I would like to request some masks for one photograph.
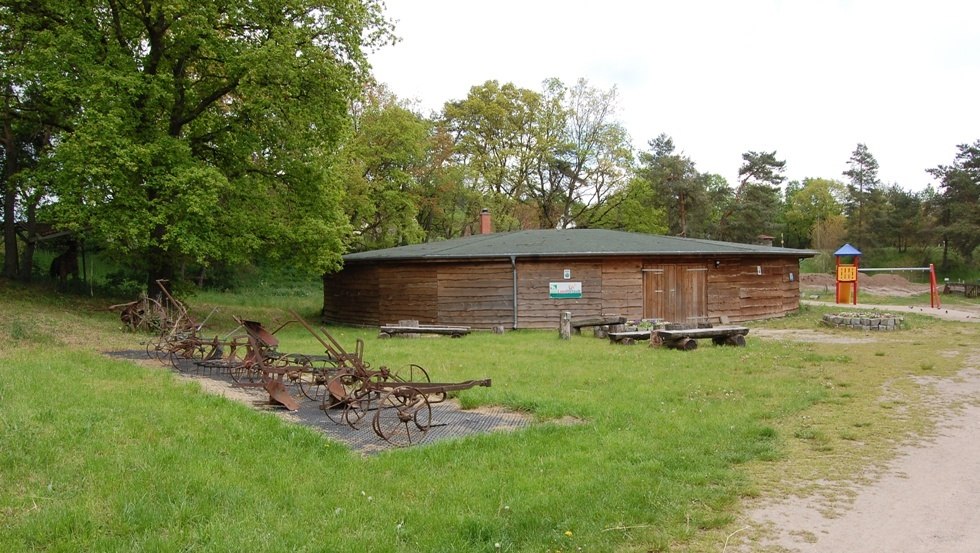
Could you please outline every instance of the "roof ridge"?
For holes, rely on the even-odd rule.
[[[440,241],[348,254],[343,257],[348,260],[417,259],[441,259],[527,257],[626,255],[752,255],[812,257],[816,251],[681,237],[640,233],[610,229],[525,229],[476,235]]]

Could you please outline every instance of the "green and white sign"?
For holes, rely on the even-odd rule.
[[[581,282],[550,282],[549,298],[554,299],[573,299],[582,297],[582,286]]]

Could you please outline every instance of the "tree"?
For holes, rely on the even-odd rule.
[[[980,245],[980,139],[972,144],[962,144],[957,147],[958,151],[953,163],[947,166],[941,165],[926,171],[940,181],[937,201],[941,212],[939,229],[944,244],[943,267],[948,267],[948,247],[951,246],[969,262],[972,262],[974,250]]]
[[[832,217],[839,217],[842,213],[843,208],[839,200],[846,192],[843,184],[834,180],[806,178],[802,184],[792,182],[786,189],[786,208],[784,218],[787,244],[792,247],[803,248],[811,247],[815,228]]]
[[[661,202],[648,182],[640,177],[635,177],[627,186],[616,192],[616,196],[610,200],[616,207],[606,211],[601,217],[595,219],[592,224],[593,228],[602,228],[651,234],[666,234],[670,232],[667,214],[661,206]]]
[[[454,150],[452,138],[443,125],[438,123],[430,139],[430,146],[424,172],[420,179],[422,190],[419,206],[418,220],[427,240],[448,239],[465,235],[468,226],[477,221],[481,209],[489,204],[485,203],[480,192],[464,185],[463,168],[453,162]]]
[[[861,248],[867,233],[867,222],[871,219],[870,212],[880,205],[880,196],[878,188],[880,183],[877,176],[878,164],[868,148],[865,144],[859,143],[847,163],[848,167],[842,174],[849,178],[848,187],[848,199],[845,205],[849,223],[851,239],[856,247]]]
[[[501,85],[496,81],[488,81],[481,85],[472,87],[464,100],[447,103],[444,107],[440,125],[453,140],[453,164],[459,167],[464,187],[482,194],[486,206],[494,213],[495,225],[503,231],[522,227],[519,205],[526,200],[528,192],[527,180],[554,138],[547,135],[550,129],[542,127],[544,123],[543,98],[539,93],[517,87],[511,83]]]
[[[49,28],[33,14],[34,5],[0,1],[0,124],[0,187],[3,197],[4,276],[24,280],[31,279],[34,252],[37,241],[37,208],[48,198],[53,166],[50,155],[58,140],[59,126],[77,107],[70,89],[50,87],[51,80],[62,78],[57,60],[59,51],[74,46],[70,38],[51,33]],[[17,224],[23,223],[25,243],[22,254],[18,259]]]
[[[354,132],[341,151],[338,170],[344,172],[343,182],[347,185],[344,205],[354,232],[350,247],[354,252],[420,242],[424,235],[417,219],[422,193],[420,180],[425,173],[430,143],[431,123],[397,102],[397,98],[381,86],[367,88],[363,98],[356,103],[353,110]]]
[[[89,0],[85,2],[1,0],[14,13],[28,13],[39,24],[29,39],[52,33],[63,45],[51,59],[56,76],[43,85],[52,90],[71,89],[79,108],[66,120],[53,157],[59,165],[55,212],[59,226],[103,241],[110,253],[144,272],[151,292],[158,278],[174,278],[180,266],[285,259],[315,274],[337,265],[348,230],[341,206],[342,185],[331,171],[332,157],[348,126],[347,108],[369,76],[363,49],[390,40],[390,29],[376,0],[255,0],[183,2],[176,0]]]
[[[616,91],[598,91],[582,79],[570,88],[557,79],[549,79],[541,93],[491,81],[472,88],[466,99],[445,105],[441,124],[454,139],[454,163],[460,167],[462,179],[468,188],[478,190],[494,214],[497,227],[502,229],[592,226],[611,208],[610,199],[622,197],[614,193],[628,183],[632,154],[625,129],[615,120]]]
[[[881,224],[880,243],[893,246],[901,252],[906,251],[911,244],[923,242],[924,227],[923,202],[918,194],[904,190],[893,183],[882,191],[886,208],[882,210],[883,217]]]
[[[685,237],[690,236],[690,220],[697,218],[699,211],[704,211],[708,200],[706,182],[696,170],[694,162],[685,156],[674,153],[674,141],[664,133],[649,142],[650,151],[639,153],[639,167],[637,174],[648,183],[668,217],[669,229],[670,234]]]
[[[760,152],[750,151],[742,155],[743,163],[739,172],[740,183],[729,208],[719,222],[721,239],[739,242],[751,243],[756,241],[760,235],[766,234],[776,237],[780,231],[781,195],[780,186],[785,179],[784,173],[786,162],[776,159],[776,152]]]
[[[545,143],[552,149],[542,151],[543,155],[533,169],[534,175],[529,181],[529,197],[539,211],[542,224],[545,228],[589,227],[602,218],[606,212],[615,206],[609,201],[628,182],[633,156],[629,137],[623,126],[614,118],[618,107],[616,90],[601,91],[590,86],[582,78],[570,89],[555,78],[545,82],[545,96],[544,127],[549,130]]]

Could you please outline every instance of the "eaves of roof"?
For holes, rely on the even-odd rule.
[[[818,253],[812,250],[796,249],[636,233],[599,229],[569,229],[565,230],[531,230],[472,236],[450,240],[376,250],[345,255],[344,262],[456,260],[490,258],[561,257],[637,256],[656,255],[740,255],[786,257],[812,257]]]

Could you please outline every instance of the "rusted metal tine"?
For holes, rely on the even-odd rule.
[[[400,386],[408,386],[414,388],[422,393],[429,393],[436,394],[454,391],[459,391],[469,389],[475,387],[491,387],[491,379],[482,379],[480,380],[472,380],[455,383],[427,383],[423,382],[415,383],[401,383]]]
[[[363,368],[363,364],[361,363],[363,350],[363,341],[357,340],[357,353],[352,357],[323,327],[319,330],[331,343],[326,343],[319,333],[294,311],[290,310],[291,315],[312,335],[318,340],[325,349],[326,353],[338,360],[349,360],[356,359],[358,363],[358,368]]]
[[[175,306],[180,312],[178,320],[183,317],[187,317],[191,321],[187,310],[183,303],[178,300],[170,293],[165,284],[170,281],[166,279],[158,279],[156,282],[159,288],[167,298],[171,305]]]

